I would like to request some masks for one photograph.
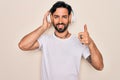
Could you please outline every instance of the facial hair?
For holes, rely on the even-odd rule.
[[[56,31],[59,31],[57,32],[62,33],[67,30],[69,24],[59,23],[55,25],[53,22],[53,25]],[[63,25],[65,27],[61,28],[56,27],[60,25]]]

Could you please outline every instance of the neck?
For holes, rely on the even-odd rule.
[[[66,39],[66,38],[70,37],[71,34],[67,31],[63,32],[64,33],[60,33],[56,31],[54,32],[55,36],[56,36],[62,39]]]

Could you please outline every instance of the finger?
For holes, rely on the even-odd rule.
[[[81,35],[77,38],[80,40],[83,40],[84,39],[83,35]]]
[[[86,42],[82,39],[80,39],[81,44],[84,45],[85,43]]]
[[[44,24],[48,23],[47,16],[51,13],[48,11],[44,14],[43,23]]]
[[[83,39],[84,34],[85,33],[81,32],[79,34],[78,32],[78,37],[79,39]]]
[[[84,32],[88,32],[86,23],[84,26]]]
[[[44,20],[46,20],[48,15],[51,13],[48,11],[47,11],[44,16]]]

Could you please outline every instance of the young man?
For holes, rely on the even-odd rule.
[[[80,63],[81,58],[84,57],[94,68],[98,70],[102,70],[103,68],[103,61],[102,56],[100,52],[96,46],[94,42],[89,35],[88,30],[87,32],[87,27],[88,26],[84,25],[84,32],[82,32],[78,33],[78,37],[77,37],[73,35],[68,31],[68,27],[71,22],[72,15],[71,14],[72,10],[71,6],[62,1],[59,1],[55,3],[50,10],[50,11],[45,14],[43,20],[43,24],[35,30],[27,35],[20,41],[19,45],[20,49],[25,50],[33,50],[39,48],[43,51],[42,60],[42,80],[78,80],[79,69]],[[54,26],[55,30],[53,35],[43,35],[44,32],[51,27],[51,23]],[[47,21],[47,17],[50,13],[51,17],[51,22],[49,22]]]

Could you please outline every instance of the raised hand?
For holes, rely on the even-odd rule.
[[[44,16],[43,21],[43,25],[41,25],[45,28],[44,29],[48,30],[46,29],[50,28],[51,24],[51,22],[48,22],[47,17],[50,13],[51,12],[47,11]]]
[[[87,25],[85,23],[84,27],[84,31],[79,33],[78,32],[78,37],[82,44],[87,45],[89,45],[91,42],[92,41],[90,37],[87,29]]]

